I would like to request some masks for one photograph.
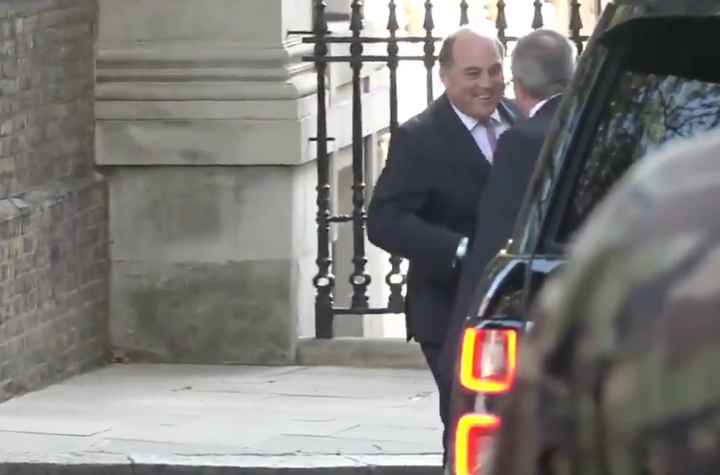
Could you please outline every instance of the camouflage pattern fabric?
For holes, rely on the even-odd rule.
[[[484,475],[720,475],[720,133],[712,132],[692,140],[675,142],[638,163],[605,198],[579,233],[571,249],[569,264],[542,291],[533,310],[536,325],[521,349],[517,382],[507,401],[491,467]]]

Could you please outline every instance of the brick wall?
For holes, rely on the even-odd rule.
[[[94,170],[94,45],[97,26],[96,0],[0,0],[0,401],[101,364],[107,357],[107,278],[108,274],[106,185]]]

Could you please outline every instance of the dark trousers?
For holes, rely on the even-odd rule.
[[[451,385],[451,376],[442,371],[441,359],[440,357],[442,353],[443,345],[436,343],[420,343],[421,349],[430,369],[438,389],[439,397],[439,413],[443,426],[442,445],[443,443],[443,468],[445,465],[448,457],[447,450],[448,431],[453,429],[448,426],[449,420]]]

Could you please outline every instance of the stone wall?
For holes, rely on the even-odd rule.
[[[107,358],[107,280],[108,270],[106,185],[94,169],[94,44],[97,27],[97,6],[95,0],[0,0],[0,400],[31,390],[97,365]]]

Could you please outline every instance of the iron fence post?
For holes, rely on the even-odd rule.
[[[317,128],[315,141],[317,154],[317,213],[316,217],[317,225],[317,262],[318,271],[312,282],[316,289],[315,312],[315,333],[317,338],[330,340],[333,336],[333,301],[334,277],[331,271],[332,262],[330,246],[330,159],[328,151],[326,78],[327,64],[323,59],[328,55],[328,45],[324,40],[329,32],[325,14],[326,4],[325,0],[314,0],[313,33],[315,41],[314,52],[317,77]]]

